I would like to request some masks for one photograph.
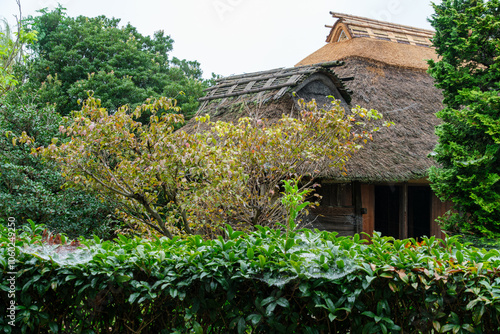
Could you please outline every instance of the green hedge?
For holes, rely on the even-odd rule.
[[[40,243],[39,228],[21,233],[15,242],[16,274],[15,284],[17,305],[15,327],[9,325],[10,318],[0,317],[0,332],[47,333],[367,333],[491,333],[498,329],[500,310],[500,252],[496,250],[485,251],[462,246],[455,237],[445,240],[425,239],[421,245],[412,240],[397,240],[375,236],[369,245],[358,238],[337,237],[334,233],[303,231],[288,234],[265,228],[248,235],[228,229],[226,239],[205,241],[199,236],[181,238],[149,240],[121,237],[113,242],[98,239],[82,241],[85,246],[80,250],[64,253],[65,247],[59,246],[59,254],[49,245]],[[2,226],[0,260],[0,304],[8,309],[11,300],[8,262],[10,241],[7,228]]]

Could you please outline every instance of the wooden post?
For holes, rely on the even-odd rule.
[[[431,199],[432,204],[431,211],[430,234],[435,236],[439,238],[444,238],[444,234],[443,234],[439,225],[436,220],[440,216],[444,215],[447,211],[452,209],[452,203],[449,201],[443,202],[436,196],[434,192],[432,192]]]
[[[356,233],[360,233],[363,229],[362,210],[361,186],[361,183],[358,181],[354,181],[352,184],[353,202],[355,210],[355,225],[356,223],[355,229]]]
[[[408,238],[408,184],[406,181],[401,187],[400,201],[399,210],[400,215],[399,220],[399,237],[400,239],[404,239]]]
[[[363,225],[362,231],[372,236],[374,230],[375,216],[375,186],[372,184],[361,184],[362,204],[366,210],[366,214],[363,214],[362,219],[363,220],[362,227]]]

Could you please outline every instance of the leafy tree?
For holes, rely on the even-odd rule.
[[[18,80],[14,77],[13,70],[15,65],[22,64],[24,59],[23,48],[25,44],[32,43],[36,38],[36,32],[27,32],[22,28],[20,23],[21,17],[21,8],[20,3],[18,0],[17,2],[19,9],[19,17],[16,17],[18,25],[17,26],[17,31],[13,33],[11,27],[6,19],[1,20],[4,26],[0,28],[0,94],[3,94],[12,87],[18,84]]]
[[[161,31],[156,32],[153,37],[141,35],[133,25],[119,26],[120,20],[103,16],[92,18],[81,16],[76,18],[68,17],[63,8],[59,7],[53,11],[41,10],[41,16],[31,17],[26,21],[29,31],[38,31],[38,41],[31,46],[32,55],[24,71],[29,81],[29,89],[41,88],[40,97],[42,103],[56,103],[56,111],[63,115],[68,115],[70,111],[78,109],[77,101],[88,98],[88,90],[96,97],[101,99],[103,106],[110,110],[115,111],[125,103],[133,107],[150,97],[158,97],[162,95],[177,96],[182,112],[189,118],[197,108],[197,99],[206,85],[201,78],[202,71],[198,62],[175,59],[169,60],[168,53],[172,50],[173,40]],[[178,95],[182,90],[185,94]]]
[[[41,109],[28,102],[10,99],[4,96],[0,101],[0,217],[15,217],[20,224],[24,224],[29,219],[48,226],[51,230],[65,233],[72,237],[95,234],[104,237],[109,237],[117,225],[113,207],[97,199],[95,195],[75,189],[63,189],[64,179],[54,163],[43,163],[40,158],[30,154],[30,147],[18,141],[24,133],[31,137],[35,146],[48,145],[53,137],[57,135],[59,126],[62,120],[60,115],[50,106]]]
[[[381,118],[377,112],[358,108],[347,114],[336,102],[329,110],[319,109],[314,102],[304,106],[304,110],[297,120],[285,116],[277,123],[269,124],[265,120],[244,118],[236,124],[220,122],[210,124],[210,130],[192,134],[174,130],[183,117],[174,113],[178,111],[175,100],[164,98],[150,100],[130,113],[126,106],[111,114],[93,97],[83,104],[82,110],[73,113],[73,123],[60,128],[61,133],[71,137],[71,141],[59,144],[56,138],[52,144],[40,151],[44,157],[60,164],[69,184],[80,185],[97,192],[108,201],[118,203],[122,212],[131,224],[137,223],[169,237],[183,233],[200,233],[210,236],[218,233],[217,227],[227,222],[241,229],[253,229],[256,224],[271,226],[284,222],[287,210],[279,199],[280,181],[298,173],[312,178],[329,166],[342,167],[351,153],[360,148],[359,141],[370,139],[373,128],[368,120]],[[150,121],[144,124],[137,121],[145,111],[151,114]],[[355,122],[361,116],[367,122]],[[207,116],[199,120],[208,122]],[[354,130],[354,124],[358,124],[358,130]]]
[[[379,130],[372,122],[382,117],[374,110],[368,110],[358,107],[347,112],[334,100],[330,106],[321,109],[314,100],[308,103],[299,101],[302,110],[297,118],[283,116],[278,122],[272,122],[258,117],[241,119],[235,124],[223,122],[212,123],[212,129],[207,135],[216,142],[221,151],[217,156],[219,160],[216,164],[224,166],[218,182],[214,182],[203,195],[197,197],[196,216],[212,222],[227,222],[242,229],[253,230],[256,225],[275,227],[287,221],[288,211],[279,199],[283,181],[292,178],[301,178],[300,192],[310,190],[314,185],[314,180],[328,169],[333,168],[342,169],[350,156],[361,148],[361,144],[372,138],[372,132]]]
[[[183,132],[174,132],[177,124],[183,122],[183,116],[169,112],[180,110],[175,104],[175,100],[163,98],[152,100],[140,106],[131,114],[126,105],[111,114],[101,106],[99,100],[90,97],[83,105],[81,111],[72,113],[73,123],[60,128],[61,134],[69,136],[73,140],[56,146],[58,140],[54,139],[53,144],[42,150],[42,155],[59,163],[70,184],[83,186],[96,191],[107,200],[118,204],[131,226],[140,223],[169,237],[182,232],[192,233],[188,218],[189,196],[205,184],[201,178],[205,170],[214,169],[206,155],[210,153],[206,142]],[[138,121],[144,112],[151,113],[150,120],[144,124]]]
[[[11,72],[16,59],[19,52],[19,48],[16,44],[17,41],[13,38],[11,29],[6,19],[2,19],[3,26],[0,30],[0,84],[1,82],[0,91],[2,93],[8,90],[11,85],[15,85],[16,83]]]
[[[18,25],[22,17],[19,17],[16,37],[12,38],[10,27],[6,24],[0,36],[0,176],[0,217],[14,217],[21,224],[26,223],[29,218],[54,230],[65,233],[73,237],[96,234],[102,237],[108,237],[116,225],[113,216],[113,208],[99,200],[94,196],[80,190],[62,189],[64,179],[54,163],[43,164],[40,158],[30,155],[30,148],[17,140],[24,136],[30,136],[33,145],[48,145],[57,132],[62,120],[60,115],[54,111],[52,105],[40,108],[35,105],[37,94],[32,91],[19,92],[26,87],[19,85],[21,80],[14,75],[13,66],[22,64],[24,60],[22,49],[26,43],[32,43],[35,38],[35,32],[27,33]]]
[[[462,219],[458,225],[460,229],[492,236],[500,234],[500,46],[500,0],[446,0],[439,4],[434,5],[435,13],[430,20],[436,32],[433,42],[440,57],[439,62],[430,61],[430,73],[435,78],[437,87],[443,90],[445,108],[437,114],[444,122],[435,130],[439,138],[435,158],[441,167],[432,169],[430,173],[433,189],[444,199],[451,199],[459,210],[467,214],[467,219]]]

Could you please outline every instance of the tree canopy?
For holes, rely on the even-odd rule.
[[[104,237],[108,237],[116,227],[113,207],[101,201],[94,195],[86,191],[73,188],[68,190],[63,188],[65,181],[58,168],[54,163],[43,163],[41,159],[30,154],[31,146],[18,142],[23,132],[32,138],[34,146],[49,145],[53,136],[58,135],[58,128],[61,123],[61,116],[53,110],[52,105],[41,108],[21,100],[9,100],[4,97],[0,97],[0,217],[15,217],[19,224],[24,224],[30,219],[47,226],[52,230],[65,233],[72,237],[95,234]]]
[[[66,125],[60,127],[61,135],[48,146],[35,152],[56,163],[61,167],[69,185],[81,186],[97,192],[108,202],[117,203],[124,217],[136,231],[152,230],[167,236],[197,233],[212,236],[220,231],[219,227],[227,222],[237,229],[252,230],[258,225],[275,227],[286,221],[287,208],[280,200],[281,180],[305,174],[311,180],[327,168],[342,168],[350,155],[361,147],[360,143],[371,138],[371,132],[379,130],[370,122],[381,117],[376,111],[357,108],[348,113],[336,102],[326,109],[318,108],[315,102],[304,104],[302,114],[296,119],[284,116],[279,122],[270,124],[259,118],[242,118],[236,124],[223,122],[209,123],[211,129],[193,134],[182,130],[174,131],[177,123],[182,122],[182,115],[175,114],[178,110],[175,99],[151,99],[131,113],[126,106],[111,114],[93,97],[84,102],[81,111],[75,111]],[[146,112],[151,114],[149,122],[142,123],[137,121]],[[71,137],[71,141],[61,142],[64,137]],[[198,121],[209,122],[205,116]],[[306,182],[304,188],[312,185]]]
[[[72,237],[95,234],[108,238],[112,229],[115,225],[113,218],[113,208],[98,200],[96,196],[77,189],[62,189],[65,180],[54,163],[42,163],[41,159],[31,155],[29,146],[18,142],[23,134],[30,137],[34,146],[49,145],[52,139],[57,133],[63,118],[54,109],[52,105],[40,107],[36,106],[37,96],[36,92],[25,89],[21,80],[15,77],[13,70],[15,65],[22,66],[25,58],[22,51],[26,43],[32,43],[36,37],[35,32],[27,33],[18,25],[16,34],[10,33],[10,27],[6,24],[0,33],[0,217],[15,217],[19,224],[25,224],[29,218],[47,226],[53,230],[66,233]],[[23,95],[18,93],[24,89]]]
[[[31,56],[24,71],[30,89],[40,89],[40,103],[55,103],[57,112],[64,116],[79,108],[76,101],[88,98],[88,90],[95,97],[101,99],[104,107],[115,111],[121,106],[127,104],[134,107],[149,97],[176,96],[182,109],[183,114],[189,117],[194,113],[198,105],[197,100],[206,84],[201,77],[202,73],[199,62],[168,58],[173,46],[173,39],[162,31],[156,32],[153,37],[141,35],[130,23],[120,28],[120,20],[103,16],[92,18],[81,16],[74,18],[66,16],[64,8],[60,7],[52,11],[41,10],[41,16],[29,17],[26,21],[26,31],[38,31],[37,41],[30,45]]]
[[[436,114],[444,121],[435,131],[439,137],[439,142],[435,150],[435,159],[442,167],[432,169],[430,175],[433,189],[444,199],[451,199],[459,210],[467,215],[458,226],[463,230],[472,231],[492,236],[500,234],[500,34],[500,0],[446,0],[439,4],[434,5],[435,12],[430,21],[436,32],[433,42],[440,57],[438,62],[430,61],[429,71],[436,81],[437,87],[443,90],[445,108]]]

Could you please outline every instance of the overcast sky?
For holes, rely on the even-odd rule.
[[[154,31],[163,30],[175,40],[172,56],[180,58],[199,61],[204,72],[204,77],[209,77],[212,72],[225,76],[233,74],[245,73],[275,68],[292,66],[311,53],[323,46],[329,30],[325,25],[332,25],[336,20],[330,16],[330,11],[350,14],[423,28],[432,29],[426,19],[433,13],[430,0],[264,0],[90,0],[21,0],[23,12],[23,16],[36,15],[37,10],[45,7],[52,9],[56,7],[58,2],[66,8],[69,16],[83,15],[90,17],[104,15],[121,19],[122,24],[129,22],[144,35],[151,35]],[[13,22],[13,15],[17,14],[16,0],[0,0],[0,15]]]

